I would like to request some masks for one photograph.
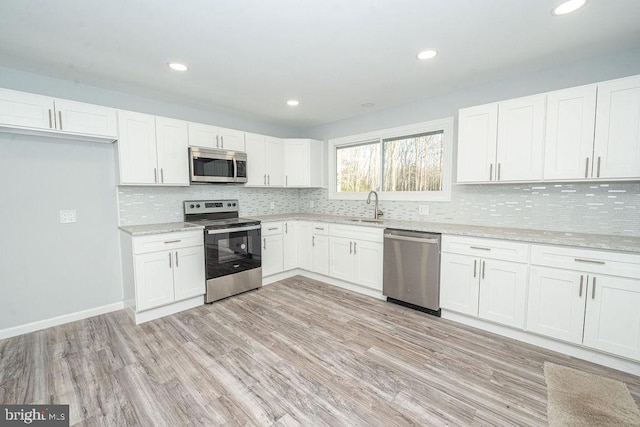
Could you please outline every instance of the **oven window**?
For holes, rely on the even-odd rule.
[[[210,234],[206,234],[205,243],[207,280],[259,267],[261,266],[260,229],[256,230],[240,231],[230,233]]]
[[[233,178],[234,176],[233,160],[219,159],[198,158],[193,160],[193,171],[195,176],[208,177],[226,177]]]

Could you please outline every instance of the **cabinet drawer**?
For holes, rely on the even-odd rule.
[[[529,245],[525,243],[520,243],[509,241],[490,239],[466,237],[444,235],[442,239],[442,251],[446,252],[507,261],[519,262],[524,263],[528,262],[529,252]]]
[[[268,223],[262,223],[262,235],[265,236],[273,235],[282,234],[283,227],[283,223],[281,222],[270,222]]]
[[[134,254],[139,254],[167,250],[171,250],[179,248],[194,246],[203,246],[203,233],[201,229],[197,231],[179,232],[158,234],[136,237],[133,238],[133,250]]]
[[[384,229],[382,228],[365,227],[359,226],[354,226],[339,224],[330,224],[330,232],[331,236],[360,240],[376,242],[383,242],[383,235]]]
[[[531,263],[537,265],[588,272],[640,279],[640,255],[584,249],[554,246],[536,245],[532,245],[531,254]]]
[[[325,223],[314,223],[312,224],[313,230],[313,234],[316,235],[328,235],[329,233],[329,224]]]

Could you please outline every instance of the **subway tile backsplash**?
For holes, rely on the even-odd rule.
[[[472,224],[559,231],[640,236],[640,183],[581,183],[543,184],[538,183],[511,185],[453,185],[451,202],[380,202],[380,207],[384,214],[384,218],[449,223]],[[240,216],[261,215],[300,212],[365,217],[373,216],[373,206],[365,204],[365,197],[360,201],[328,200],[326,189],[291,189],[249,188],[231,185],[198,185],[189,187],[118,187],[120,225],[133,225],[180,221],[183,217],[182,201],[194,199],[240,199]],[[429,205],[429,215],[418,215],[419,205]]]

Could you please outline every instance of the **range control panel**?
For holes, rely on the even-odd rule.
[[[197,201],[184,201],[184,208],[185,214],[199,214],[214,213],[239,212],[239,205],[238,200],[199,200]]]

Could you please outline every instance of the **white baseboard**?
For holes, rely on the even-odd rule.
[[[73,313],[63,315],[26,324],[0,330],[0,339],[4,339],[28,333],[37,331],[51,327],[57,326],[68,323],[120,310],[124,308],[123,301]]]
[[[167,305],[141,312],[135,313],[132,308],[128,308],[128,312],[130,316],[136,324],[139,324],[173,314],[199,306],[205,305],[205,298],[203,294],[195,297],[191,298]]]

